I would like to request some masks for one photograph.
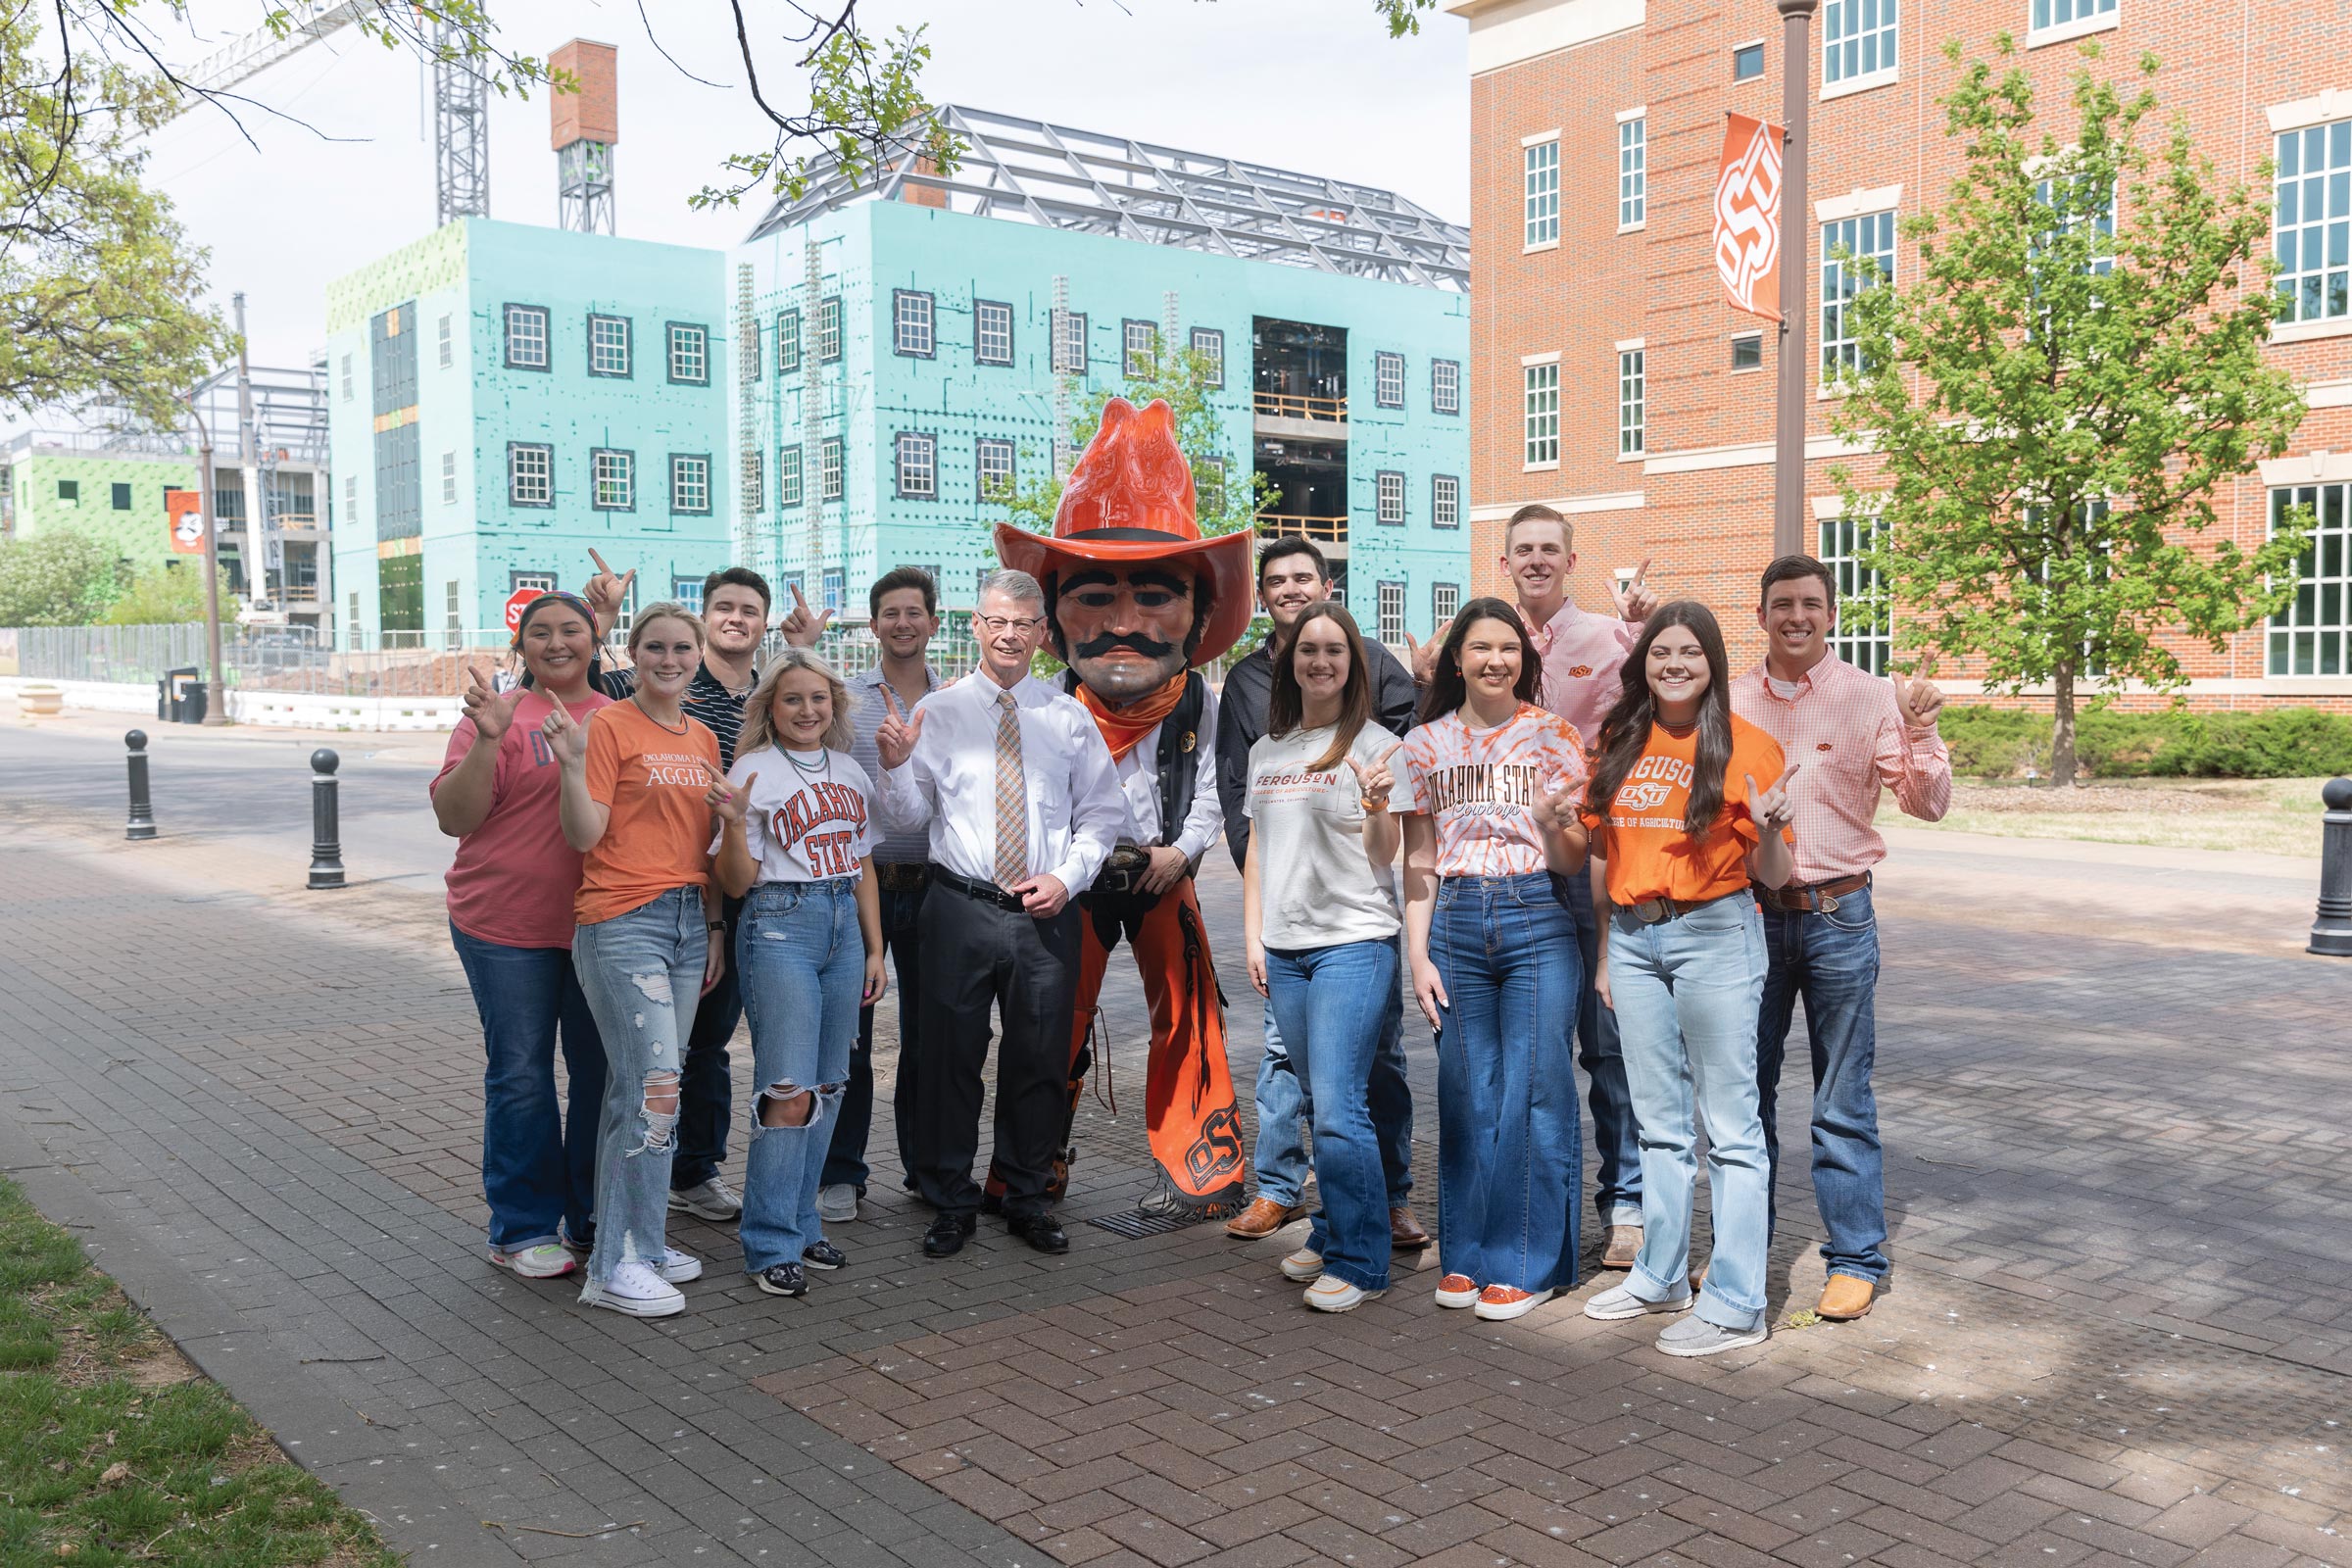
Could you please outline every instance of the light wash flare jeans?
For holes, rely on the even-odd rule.
[[[753,1036],[755,1092],[740,1234],[747,1273],[758,1274],[778,1263],[801,1263],[805,1249],[823,1239],[815,1202],[858,1040],[864,970],[864,950],[856,898],[858,877],[840,877],[811,882],[762,882],[753,888],[739,923],[736,955],[742,999]],[[813,1094],[808,1121],[803,1125],[763,1126],[760,1115],[770,1096],[786,1101],[806,1091]]]
[[[1770,1175],[1757,1091],[1757,1018],[1768,967],[1763,928],[1755,898],[1744,889],[1669,919],[1647,925],[1623,908],[1612,914],[1607,972],[1640,1136],[1645,1236],[1627,1287],[1644,1300],[1662,1300],[1687,1289],[1696,1172],[1695,1124],[1706,1126],[1714,1243],[1696,1309],[1699,1318],[1740,1332],[1760,1323],[1765,1312]]]
[[[597,1233],[581,1299],[594,1303],[622,1261],[643,1262],[659,1271],[665,1257],[664,1230],[678,1117],[675,1111],[658,1115],[645,1107],[649,1089],[678,1088],[683,1045],[695,1013],[709,952],[705,910],[700,887],[671,888],[641,906],[575,930],[573,962],[603,1042],[608,1063],[597,1157]]]
[[[1323,1257],[1325,1273],[1367,1292],[1389,1289],[1392,1250],[1387,1177],[1383,1167],[1383,1145],[1371,1108],[1371,1088],[1388,1013],[1397,995],[1397,948],[1392,940],[1371,940],[1298,950],[1267,949],[1265,963],[1270,1008],[1283,1021],[1289,1059],[1313,1108],[1313,1165],[1320,1200],[1305,1247]]]

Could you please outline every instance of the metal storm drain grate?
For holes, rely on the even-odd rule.
[[[1090,1219],[1088,1223],[1129,1240],[1138,1240],[1151,1236],[1170,1233],[1217,1216],[1194,1212],[1148,1213],[1137,1211],[1127,1211]]]

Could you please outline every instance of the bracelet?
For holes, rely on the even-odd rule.
[[[707,922],[707,931],[712,931],[724,929],[725,923],[722,919],[721,921],[710,921]]]

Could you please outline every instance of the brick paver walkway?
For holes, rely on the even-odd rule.
[[[0,799],[2,1152],[49,1207],[72,1206],[98,1255],[307,1462],[371,1510],[416,1560],[903,1564],[1612,1564],[2238,1568],[2352,1562],[2352,1483],[2341,1450],[2352,1407],[2352,1162],[2346,1155],[2352,969],[2295,956],[2296,909],[2278,888],[2115,864],[2103,874],[1922,849],[1886,877],[1881,1085],[1898,1274],[1877,1311],[1860,1323],[1782,1329],[1767,1347],[1697,1364],[1658,1356],[1643,1326],[1591,1324],[1567,1301],[1506,1326],[1435,1311],[1426,1270],[1344,1319],[1308,1315],[1272,1267],[1285,1244],[1232,1245],[1210,1226],[1132,1242],[1075,1222],[1070,1255],[1042,1259],[984,1226],[977,1249],[945,1265],[916,1254],[923,1219],[881,1162],[865,1221],[835,1232],[856,1262],[796,1303],[751,1292],[730,1232],[689,1222],[671,1234],[711,1262],[686,1315],[651,1325],[577,1309],[571,1285],[517,1282],[479,1259],[479,1032],[433,896],[403,888],[301,895],[298,867],[184,841],[125,847],[112,821]],[[1089,1103],[1072,1221],[1129,1209],[1141,1191],[1139,1002],[1115,992],[1121,1117]],[[1774,1259],[1776,1319],[1809,1304],[1820,1276],[1809,1190],[1791,1169]],[[1228,951],[1238,1080],[1253,1076],[1255,1006]],[[1426,1217],[1434,1211],[1429,1046],[1413,1041]],[[1230,876],[1211,882],[1212,930],[1236,931]]]

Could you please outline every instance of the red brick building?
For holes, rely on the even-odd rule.
[[[1580,602],[1605,605],[1605,574],[1654,554],[1653,577],[1670,596],[1701,596],[1723,612],[1740,662],[1762,654],[1752,615],[1758,572],[1770,554],[1776,325],[1728,307],[1711,259],[1712,196],[1726,111],[1782,119],[1782,24],[1772,0],[1448,0],[1468,24],[1472,91],[1472,546],[1477,591],[1494,588],[1501,522],[1517,505],[1542,500],[1572,515],[1578,530]],[[2352,709],[2352,25],[2341,6],[2158,4],[2150,0],[1820,0],[1804,69],[1812,96],[1809,358],[1836,354],[1837,245],[1878,255],[1900,280],[1917,262],[1896,221],[1942,200],[1961,163],[1936,101],[1957,74],[1940,50],[1954,36],[1978,59],[2007,30],[2035,82],[2041,122],[2064,141],[2083,37],[2104,45],[2094,71],[2130,76],[2143,51],[2160,59],[2161,119],[2181,115],[2223,177],[2250,181],[2265,155],[2278,159],[2277,235],[2296,305],[2273,335],[2275,360],[2304,381],[2311,410],[2290,451],[2222,498],[2220,532],[2249,544],[2265,536],[2275,497],[2310,501],[2322,518],[2313,571],[2278,625],[2238,635],[2225,654],[2182,648],[2196,705],[2250,707],[2284,701]],[[1828,433],[1826,398],[1815,399],[1807,436],[1810,547],[1834,560],[1851,547],[1827,468],[1855,455]],[[1857,637],[1839,649],[1858,662],[1885,657]]]

